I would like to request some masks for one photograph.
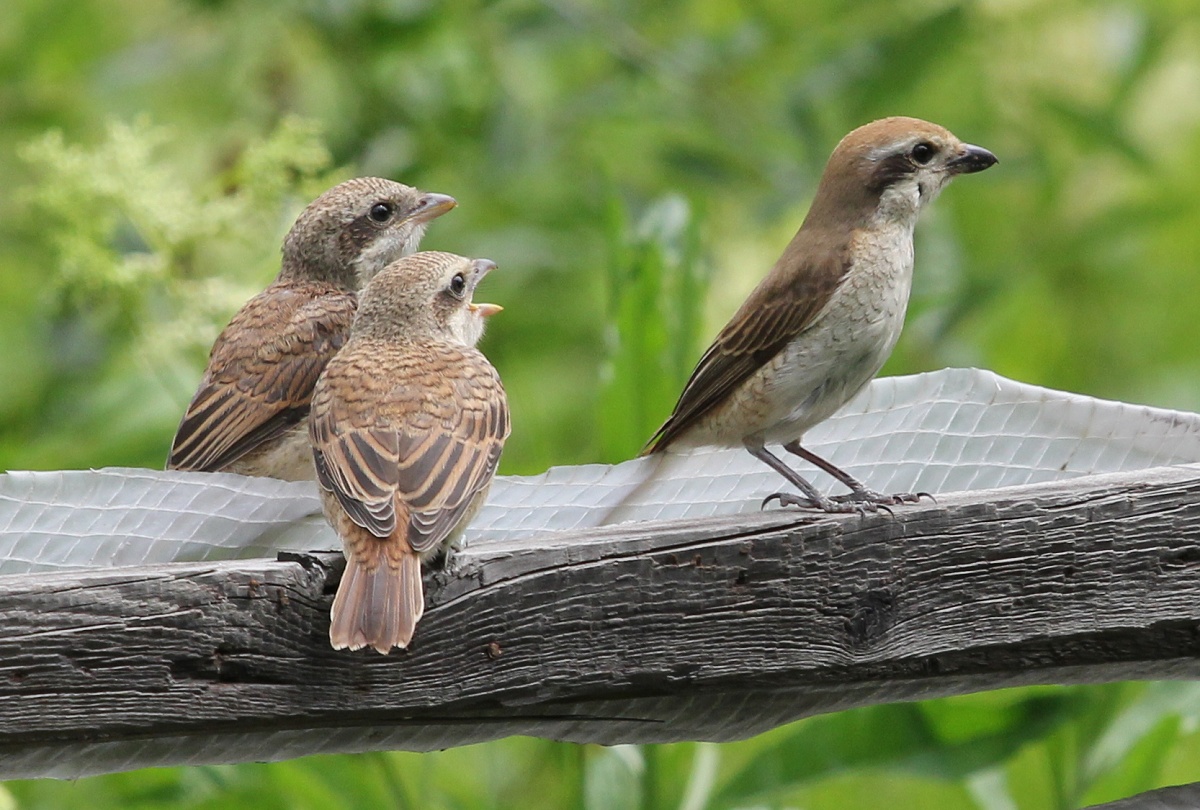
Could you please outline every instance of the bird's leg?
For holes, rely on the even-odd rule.
[[[441,572],[449,572],[452,564],[452,555],[449,546],[443,546],[423,559],[423,563],[431,570]]]
[[[451,543],[446,543],[423,559],[428,568],[452,578],[458,573],[462,565],[460,552],[460,548]]]
[[[923,496],[933,499],[931,494],[923,492],[916,493],[904,492],[885,495],[870,489],[855,477],[821,457],[802,447],[797,439],[784,445],[784,449],[812,464],[832,476],[851,490],[849,495],[832,498],[836,502],[872,503],[878,505],[891,505],[905,503],[915,503]]]
[[[803,493],[802,495],[786,492],[776,492],[764,499],[763,506],[773,500],[778,500],[781,506],[802,506],[816,508],[828,513],[845,513],[874,511],[879,507],[878,503],[866,501],[862,502],[838,502],[820,493],[814,486],[792,469],[782,460],[768,451],[762,444],[746,442],[745,447],[752,455],[772,468]]]

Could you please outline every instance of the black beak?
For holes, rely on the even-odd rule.
[[[949,170],[955,174],[975,173],[986,169],[996,164],[998,160],[994,154],[985,148],[969,144],[962,144],[962,153],[949,161],[947,165]]]

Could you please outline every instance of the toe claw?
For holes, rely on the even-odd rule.
[[[914,493],[912,492],[906,492],[894,493],[883,497],[887,503],[893,504],[912,503],[919,503],[922,497],[927,498],[936,504],[936,500],[932,494],[924,491]]]
[[[880,509],[894,515],[894,510],[887,507],[909,503],[917,503],[921,496],[932,498],[929,493],[902,493],[884,494],[868,489],[863,489],[834,497],[830,499],[840,504],[858,504],[863,506],[869,511],[876,511]]]
[[[795,507],[820,510],[829,513],[856,513],[860,515],[871,513],[885,512],[890,516],[895,516],[895,511],[890,507],[906,503],[916,503],[921,495],[932,498],[928,493],[901,493],[886,495],[867,490],[830,497],[812,498],[806,495],[788,492],[776,492],[765,497],[760,505],[760,509],[764,509],[775,500],[782,508]]]
[[[771,494],[764,498],[759,508],[764,510],[771,501],[777,501],[781,507],[785,507],[794,506],[806,508],[821,508],[819,504],[815,503],[806,496],[796,494],[787,492],[777,492]]]

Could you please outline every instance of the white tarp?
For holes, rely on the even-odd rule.
[[[981,370],[953,369],[919,375],[878,379],[832,418],[809,432],[805,445],[880,491],[925,491],[937,493],[991,488],[1200,461],[1200,415],[1108,401],[1021,384]],[[293,483],[231,475],[112,468],[92,471],[12,472],[0,476],[0,573],[274,555],[279,550],[332,550],[341,546],[321,517],[314,483]],[[496,478],[487,504],[467,534],[471,544],[622,522],[701,517],[759,510],[763,497],[784,487],[784,480],[744,450],[703,450],[684,455],[667,454],[610,465],[557,466],[538,476]],[[780,450],[780,454],[825,492],[843,491],[833,480]]]

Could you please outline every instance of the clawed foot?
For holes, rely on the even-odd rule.
[[[936,499],[929,492],[919,492],[915,493],[907,492],[884,494],[866,488],[842,495],[834,497],[830,500],[841,503],[850,502],[874,503],[881,506],[896,505],[907,503],[917,503],[923,497],[927,498],[932,502],[936,503]]]
[[[460,533],[452,541],[444,545],[425,560],[426,565],[432,570],[444,573],[450,576],[456,575],[462,567],[461,554],[467,547],[467,542],[464,534]]]
[[[459,555],[452,553],[449,548],[445,548],[440,551],[426,560],[425,563],[428,569],[432,571],[452,576],[456,573],[460,566]]]
[[[881,510],[886,511],[890,514],[891,510],[886,505],[869,501],[857,501],[841,499],[833,499],[823,496],[815,499],[808,496],[789,492],[777,492],[766,497],[761,504],[761,508],[765,508],[773,500],[778,501],[780,505],[784,507],[795,506],[805,508],[817,509],[827,513],[841,513],[848,514],[853,513],[864,514]]]
[[[806,495],[787,492],[772,493],[763,500],[761,508],[765,508],[771,501],[777,501],[783,507],[795,506],[805,508],[818,509],[827,513],[854,513],[863,514],[881,511],[894,514],[891,506],[907,503],[917,503],[924,496],[936,504],[936,500],[929,492],[882,494],[866,488],[830,498],[823,496],[814,499]]]

